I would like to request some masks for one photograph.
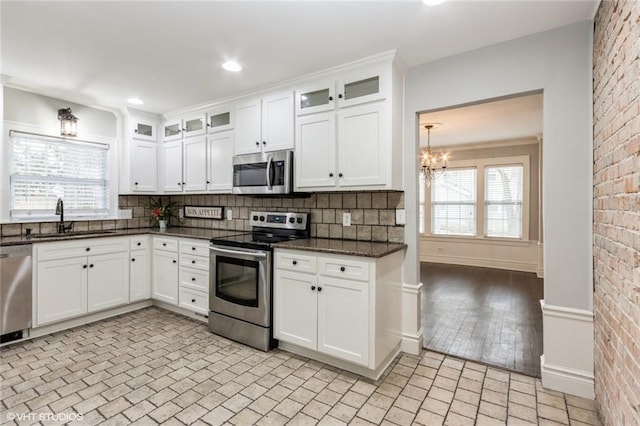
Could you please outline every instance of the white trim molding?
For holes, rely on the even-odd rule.
[[[537,269],[536,273],[538,278],[544,278],[544,244],[540,242],[538,242],[538,262]]]
[[[590,399],[594,397],[593,315],[591,311],[546,304],[544,300],[540,300],[543,316],[543,343],[544,353],[541,357],[541,368],[542,384],[546,388]]]
[[[415,355],[419,355],[422,349],[423,343],[423,328],[421,322],[421,292],[423,285],[422,283],[415,284],[403,283],[402,292],[402,334],[401,351],[407,353]]]

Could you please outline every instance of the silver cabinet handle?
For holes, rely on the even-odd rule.
[[[267,254],[265,253],[253,251],[236,250],[222,249],[224,248],[215,247],[211,246],[210,249],[211,251],[218,252],[231,255],[245,255],[252,256],[258,258],[266,258]]]

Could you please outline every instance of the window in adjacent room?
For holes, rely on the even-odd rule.
[[[10,162],[9,166],[10,192],[10,215],[13,220],[41,220],[56,219],[55,210],[57,199],[63,198],[66,218],[71,219],[90,218],[103,218],[109,216],[109,145],[36,135],[12,131],[10,139]]]
[[[523,211],[523,165],[502,165],[500,166],[486,166],[485,171],[485,236],[490,237],[513,238],[522,238]]]
[[[448,169],[445,174],[433,180],[431,187],[431,235],[448,235],[471,236],[476,235],[476,190],[477,172],[476,168],[465,168],[463,169]]]

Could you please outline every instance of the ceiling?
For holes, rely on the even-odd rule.
[[[536,93],[453,108],[420,114],[419,120],[420,126],[420,146],[427,147],[427,131],[423,126],[428,123],[438,123],[431,131],[431,147],[440,147],[487,142],[504,141],[541,136],[543,121],[543,93]]]
[[[419,0],[359,1],[141,1],[1,1],[1,74],[10,78],[9,85],[77,103],[120,109],[126,106],[126,99],[135,95],[146,102],[138,108],[150,112],[162,113],[240,93],[393,49],[412,66],[593,17],[598,0],[508,1],[451,1],[435,7],[425,6]],[[244,70],[236,74],[221,70],[221,63],[233,58],[244,66]]]

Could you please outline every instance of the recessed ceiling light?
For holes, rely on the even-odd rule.
[[[232,72],[238,72],[242,70],[242,67],[237,62],[233,61],[227,61],[221,66],[226,70]]]
[[[127,102],[134,105],[141,105],[145,103],[140,99],[135,97],[134,97],[127,99]]]
[[[443,3],[448,0],[422,0],[423,3],[427,5],[432,6],[438,5]]]

